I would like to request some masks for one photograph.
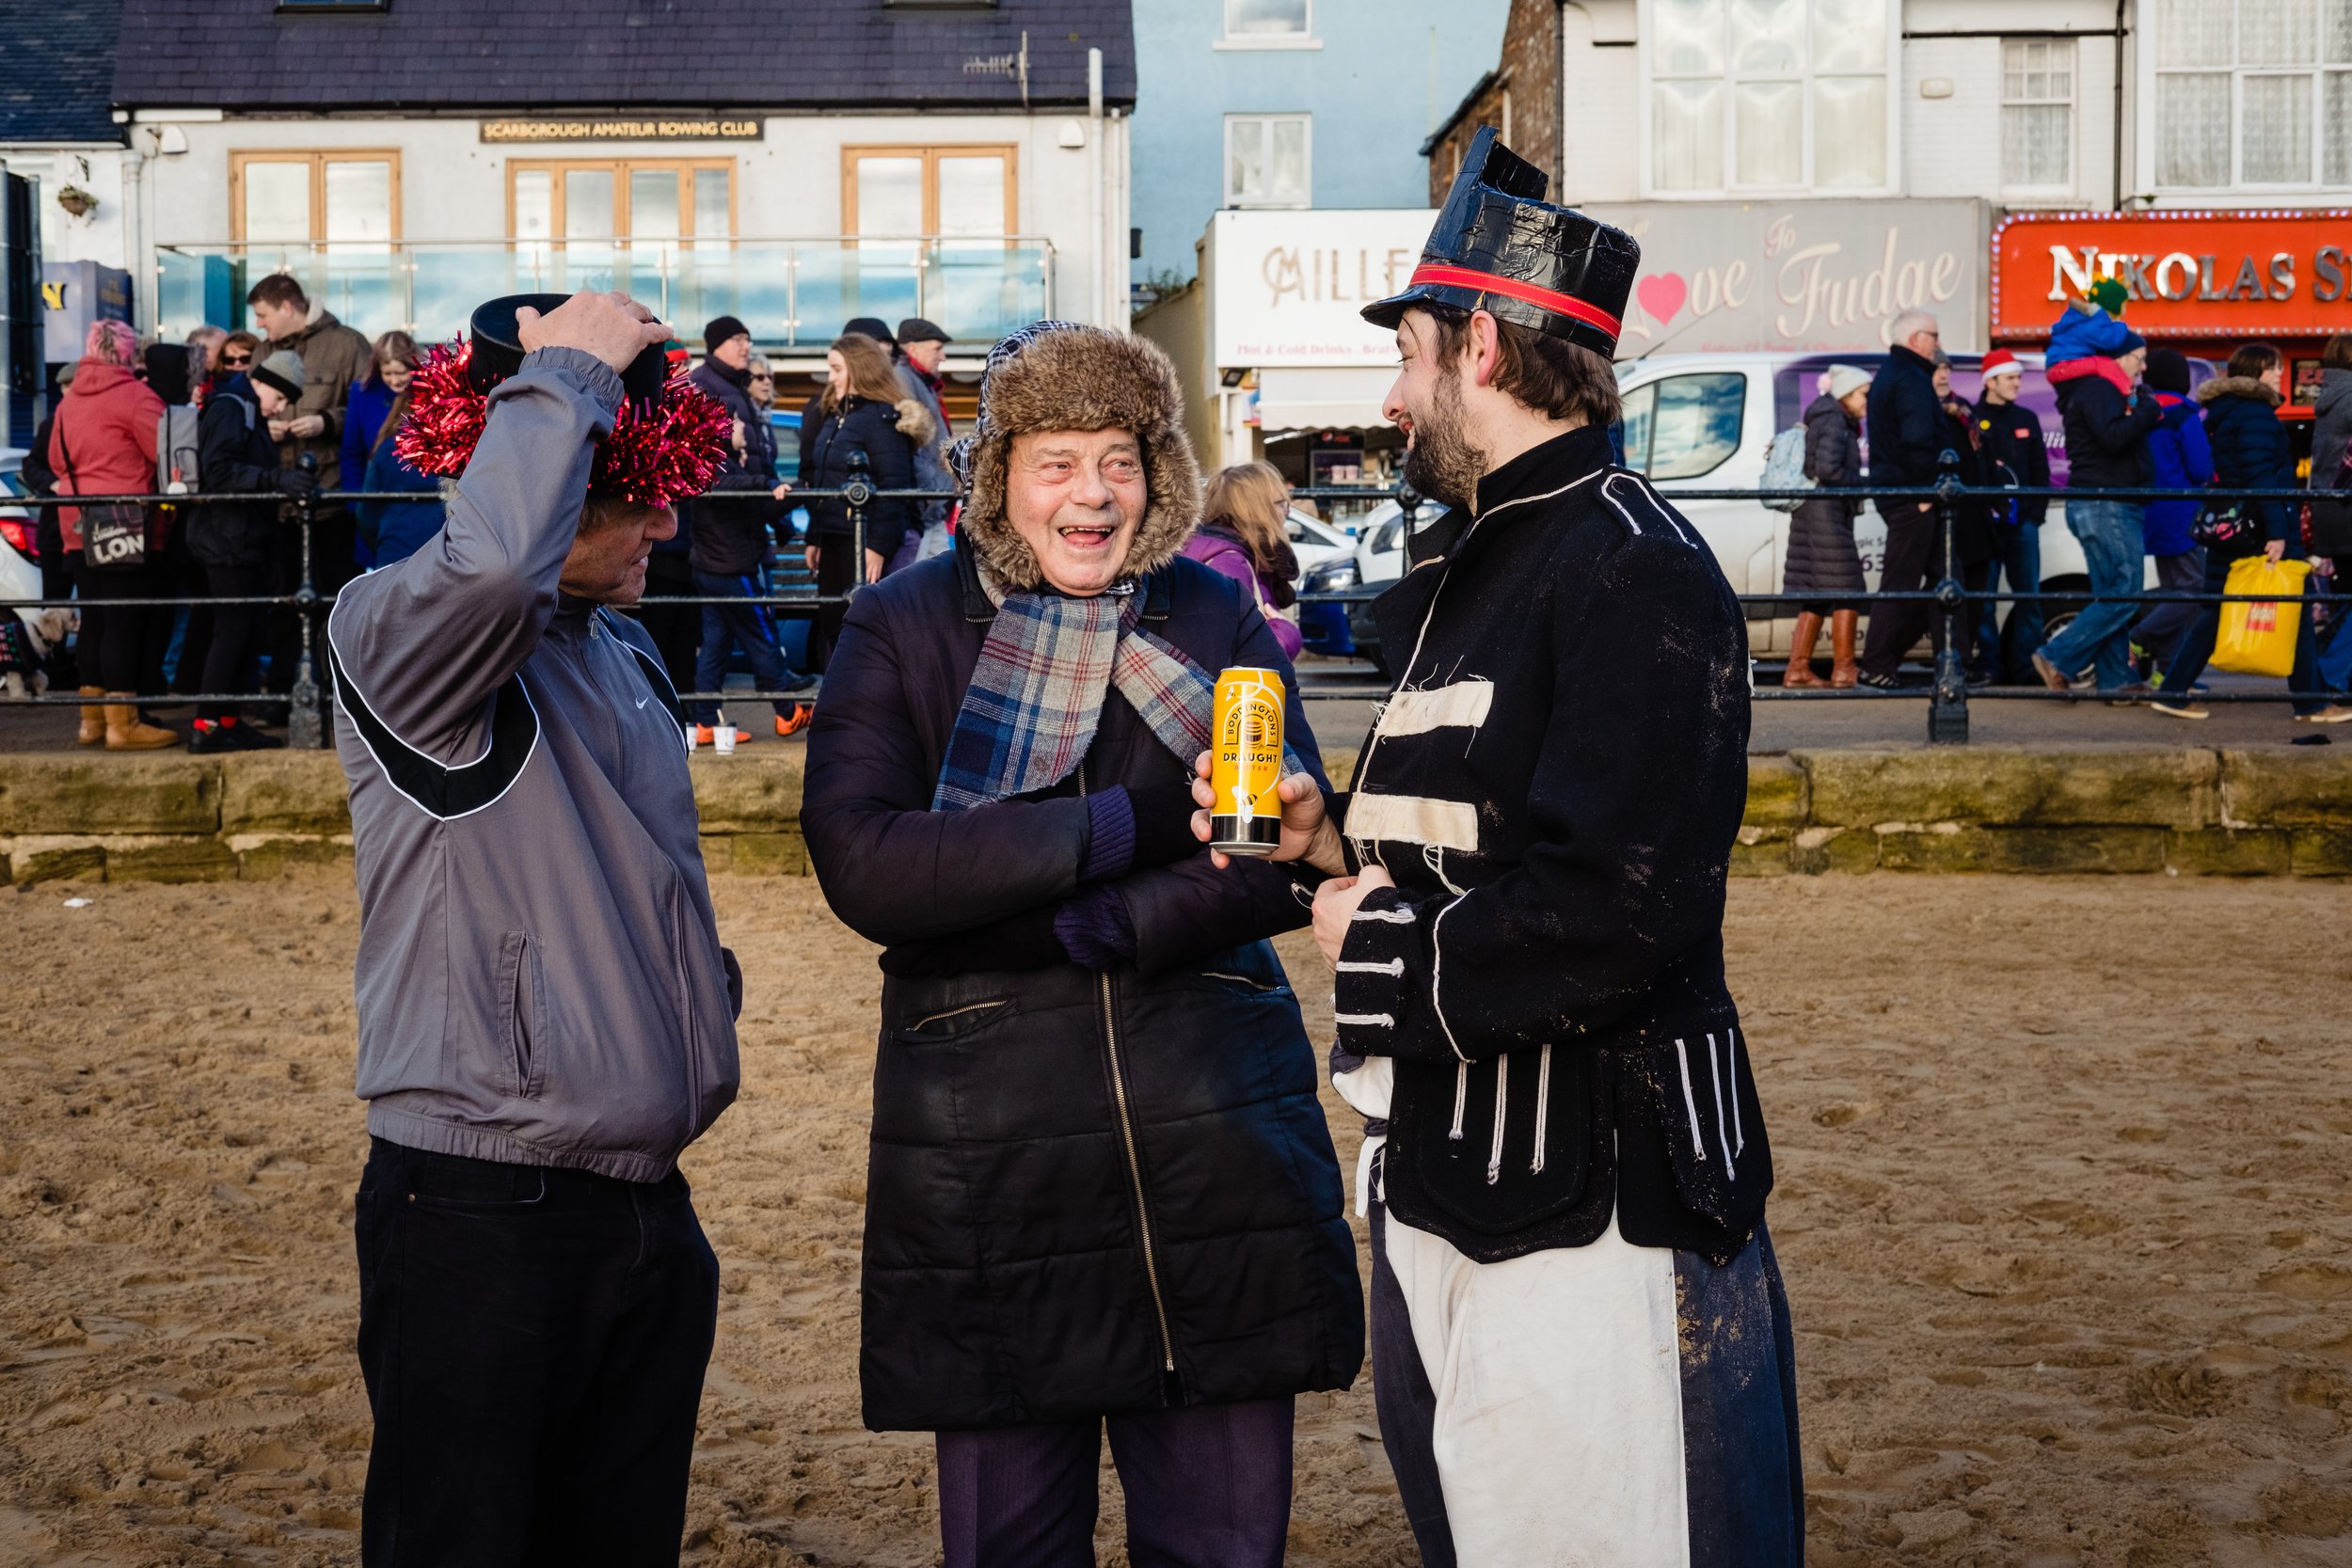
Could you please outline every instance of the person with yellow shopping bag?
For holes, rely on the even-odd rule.
[[[2217,594],[2279,590],[2280,600],[2206,605],[2185,633],[2150,710],[2166,717],[2203,721],[2211,712],[2192,700],[2194,685],[2209,661],[2223,669],[2287,676],[2291,692],[2321,692],[2312,625],[2301,598],[2308,588],[2309,563],[2285,560],[2299,544],[2296,508],[2283,499],[2216,501],[2195,526],[2208,557],[2201,593]],[[2296,483],[2287,433],[2275,412],[2282,400],[2284,356],[2270,343],[2248,343],[2233,353],[2224,374],[2198,388],[2219,490],[2290,489]],[[2296,721],[2331,723],[2352,720],[2352,707],[2313,698],[2293,703]],[[2230,634],[2225,652],[2216,653],[2225,629]]]

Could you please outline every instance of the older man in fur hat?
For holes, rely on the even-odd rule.
[[[1270,1565],[1281,1560],[1289,1504],[1293,1397],[1348,1386],[1362,1357],[1361,1303],[1339,1178],[1296,1003],[1266,938],[1302,923],[1290,872],[1261,864],[1220,873],[1190,835],[1189,762],[1206,742],[1213,681],[1221,667],[1288,667],[1261,612],[1235,583],[1177,553],[1198,519],[1200,483],[1170,362],[1149,343],[1099,329],[1044,322],[1000,344],[990,357],[977,432],[959,450],[971,487],[956,548],[861,592],[851,607],[812,733],[803,822],[816,871],[836,913],[885,949],[864,1259],[862,1385],[868,1426],[936,1433],[945,1561],[953,1566],[1091,1564],[1100,1446],[1106,1421],[1136,1561]],[[1287,711],[1295,765],[1319,780],[1321,768],[1294,691]]]

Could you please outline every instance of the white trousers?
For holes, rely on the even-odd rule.
[[[1635,1246],[1622,1239],[1615,1222],[1589,1246],[1552,1248],[1498,1263],[1475,1263],[1438,1237],[1404,1225],[1386,1215],[1386,1254],[1405,1297],[1417,1347],[1435,1396],[1434,1451],[1458,1562],[1469,1568],[1687,1568],[1690,1559],[1675,1257],[1670,1249]]]

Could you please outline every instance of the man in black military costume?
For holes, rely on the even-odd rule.
[[[1283,857],[1329,873],[1315,895],[1314,935],[1336,970],[1335,1085],[1370,1120],[1375,1384],[1382,1431],[1425,1560],[1431,1564],[1791,1568],[1802,1560],[1802,1492],[1788,1312],[1762,1215],[1772,1169],[1743,1033],[1724,978],[1721,931],[1728,858],[1743,813],[1749,703],[1743,612],[1699,535],[1640,476],[1612,465],[1607,428],[1619,415],[1611,355],[1640,253],[1629,235],[1542,200],[1547,179],[1481,130],[1406,290],[1363,312],[1396,332],[1403,368],[1384,411],[1409,435],[1408,479],[1454,510],[1375,610],[1401,678],[1361,750],[1351,795],[1322,797],[1304,778],[1287,782]]]

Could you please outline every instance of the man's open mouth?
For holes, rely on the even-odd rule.
[[[1057,528],[1057,532],[1063,543],[1073,548],[1084,550],[1098,548],[1107,544],[1117,530],[1113,525],[1073,525]]]

